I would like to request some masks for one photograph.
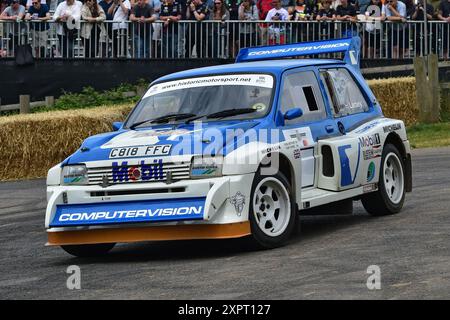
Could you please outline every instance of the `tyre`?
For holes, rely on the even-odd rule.
[[[249,217],[253,242],[260,248],[268,249],[283,246],[297,228],[298,220],[298,215],[296,211],[295,199],[292,195],[292,189],[286,177],[280,172],[272,176],[261,176],[259,172],[255,175],[252,187]]]
[[[405,198],[405,167],[399,152],[395,146],[391,144],[386,144],[383,150],[379,178],[378,191],[364,195],[361,200],[364,207],[368,213],[374,216],[380,216],[398,213],[402,209]]]
[[[61,246],[62,249],[68,253],[77,257],[94,257],[103,255],[109,252],[115,245],[115,243],[106,243],[104,244],[97,244],[75,245],[67,245]]]

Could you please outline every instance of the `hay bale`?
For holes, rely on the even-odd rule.
[[[417,103],[415,88],[415,77],[404,77],[400,78],[379,79],[366,81],[374,93],[382,107],[384,115],[387,117],[403,120],[408,126],[417,123],[419,111]]]
[[[61,111],[4,117],[0,117],[0,161],[3,165],[0,171],[0,180],[45,177],[49,168],[63,160],[78,149],[84,139],[92,135],[112,130],[112,121],[122,121],[132,108],[128,105],[113,107],[102,107],[89,109]]]

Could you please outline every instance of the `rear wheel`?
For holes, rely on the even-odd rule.
[[[115,245],[115,243],[106,243],[104,244],[97,244],[75,245],[67,245],[61,246],[61,248],[70,254],[79,257],[94,257],[103,255],[109,252]]]
[[[362,197],[362,203],[367,212],[372,215],[377,216],[387,215],[397,213],[402,209],[405,198],[405,168],[399,152],[395,146],[391,144],[387,144],[384,148],[381,162],[381,166],[378,187],[378,191],[366,195]]]
[[[280,171],[276,175],[270,176],[261,176],[258,172],[255,176],[252,188],[252,193],[250,205],[250,213],[249,217],[253,239],[258,246],[264,248],[273,248],[281,246],[287,241],[296,228],[298,218],[294,199],[292,196],[292,189],[286,177]]]

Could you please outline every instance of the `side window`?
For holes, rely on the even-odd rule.
[[[302,71],[304,72],[293,73],[288,75],[284,78],[281,102],[281,110],[284,114],[288,110],[294,108],[302,107],[303,116],[297,119],[286,121],[287,124],[291,123],[306,122],[320,120],[326,118],[326,113],[323,100],[320,91],[317,80],[313,71]]]
[[[321,78],[326,88],[332,108],[334,116],[337,117],[368,111],[368,104],[356,83],[348,71],[342,67],[337,69],[321,70]]]

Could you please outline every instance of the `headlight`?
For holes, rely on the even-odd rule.
[[[63,177],[63,184],[66,185],[84,185],[88,184],[88,182],[87,169],[85,165],[71,165],[67,166],[64,166],[63,169],[62,173]]]
[[[210,156],[202,157],[204,156],[195,156],[192,158],[191,169],[190,174],[191,178],[206,178],[222,176],[222,172],[223,156],[218,156],[214,157]]]

